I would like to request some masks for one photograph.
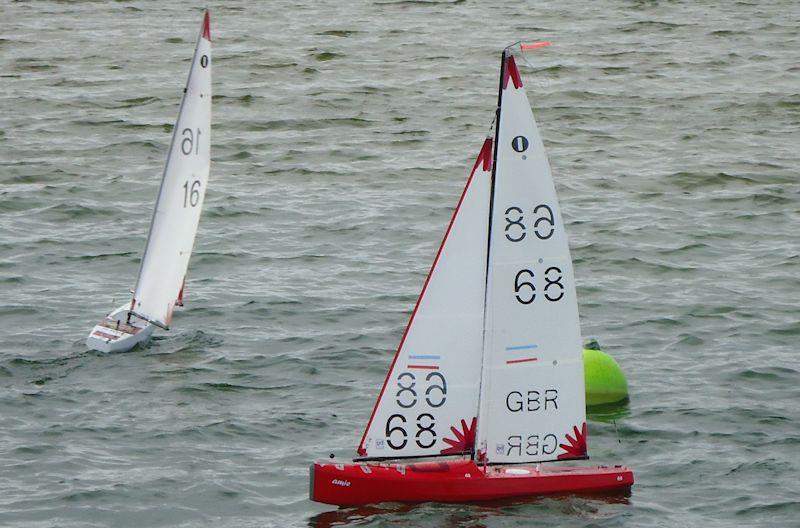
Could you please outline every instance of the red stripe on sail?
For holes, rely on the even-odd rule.
[[[427,289],[430,280],[437,265],[451,230],[479,164],[483,163],[483,170],[489,172],[485,167],[491,167],[492,153],[492,138],[486,138],[484,142],[477,160],[466,183],[436,255],[408,323],[405,329],[391,365],[388,371],[382,387],[363,434],[357,450],[358,456],[366,456],[367,454],[364,444],[365,439],[383,396],[393,370],[402,350],[403,346],[414,320],[415,316]]]
[[[210,42],[211,41],[210,24],[210,15],[207,10],[205,13],[203,24],[202,37]]]
[[[523,86],[520,74],[516,65],[513,55],[509,55],[506,59],[506,62],[503,74],[502,88],[506,90],[509,78],[513,81],[515,88],[520,88]]]
[[[185,275],[178,296],[176,303],[177,306],[183,307],[184,305],[183,299],[185,287],[185,279],[186,281]]]
[[[487,137],[485,140],[475,164],[473,168],[473,173],[481,162],[483,163],[482,170],[485,172],[490,172],[492,169],[492,162],[493,152],[492,145],[493,141],[491,137]]]
[[[538,360],[538,358],[534,357],[530,358],[529,358],[510,360],[506,361],[507,364],[514,364],[528,362],[534,362]]]

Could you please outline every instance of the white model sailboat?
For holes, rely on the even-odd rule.
[[[109,314],[92,329],[86,342],[88,348],[104,352],[127,351],[153,334],[154,325],[168,330],[174,308],[181,305],[186,274],[200,217],[210,169],[211,79],[211,50],[210,17],[206,11],[197,41],[187,82],[175,125],[158,196],[132,300]]]
[[[544,147],[513,56],[506,48],[502,55],[499,96],[494,138],[486,139],[431,269],[359,445],[355,463],[319,462],[311,466],[311,499],[341,506],[387,501],[431,501],[458,502],[572,491],[605,491],[631,488],[634,474],[625,467],[540,468],[541,462],[587,458],[584,376],[577,299],[567,237]],[[433,458],[424,462],[385,462],[392,459]]]

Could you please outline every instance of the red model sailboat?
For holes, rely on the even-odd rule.
[[[466,502],[548,494],[624,491],[633,486],[633,472],[625,467],[540,467],[540,463],[588,458],[582,350],[575,285],[567,238],[546,154],[513,56],[507,48],[502,54],[499,97],[493,137],[486,139],[446,232],[363,435],[354,462],[320,461],[311,465],[311,500],[343,506],[382,502]]]

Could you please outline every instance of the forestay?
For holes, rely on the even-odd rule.
[[[487,139],[469,178],[406,329],[358,449],[361,458],[395,458],[470,453],[474,445],[481,362],[486,270],[492,148],[492,139]]]
[[[574,278],[566,234],[543,144],[513,57],[504,52],[501,73],[500,105],[496,135],[497,143],[488,269],[486,323],[478,432],[478,457],[491,463],[533,462],[585,457],[586,448],[583,365],[581,340]]]
[[[182,288],[193,246],[204,198],[210,165],[211,85],[211,39],[208,13],[206,13],[193,57],[188,79],[175,126],[153,217],[131,306],[133,313],[166,328],[170,324],[173,310]]]

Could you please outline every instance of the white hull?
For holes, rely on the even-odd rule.
[[[86,346],[90,349],[106,353],[124,352],[147,340],[151,335],[155,326],[134,316],[128,323],[129,303],[113,311],[101,321],[95,325],[86,340]]]

